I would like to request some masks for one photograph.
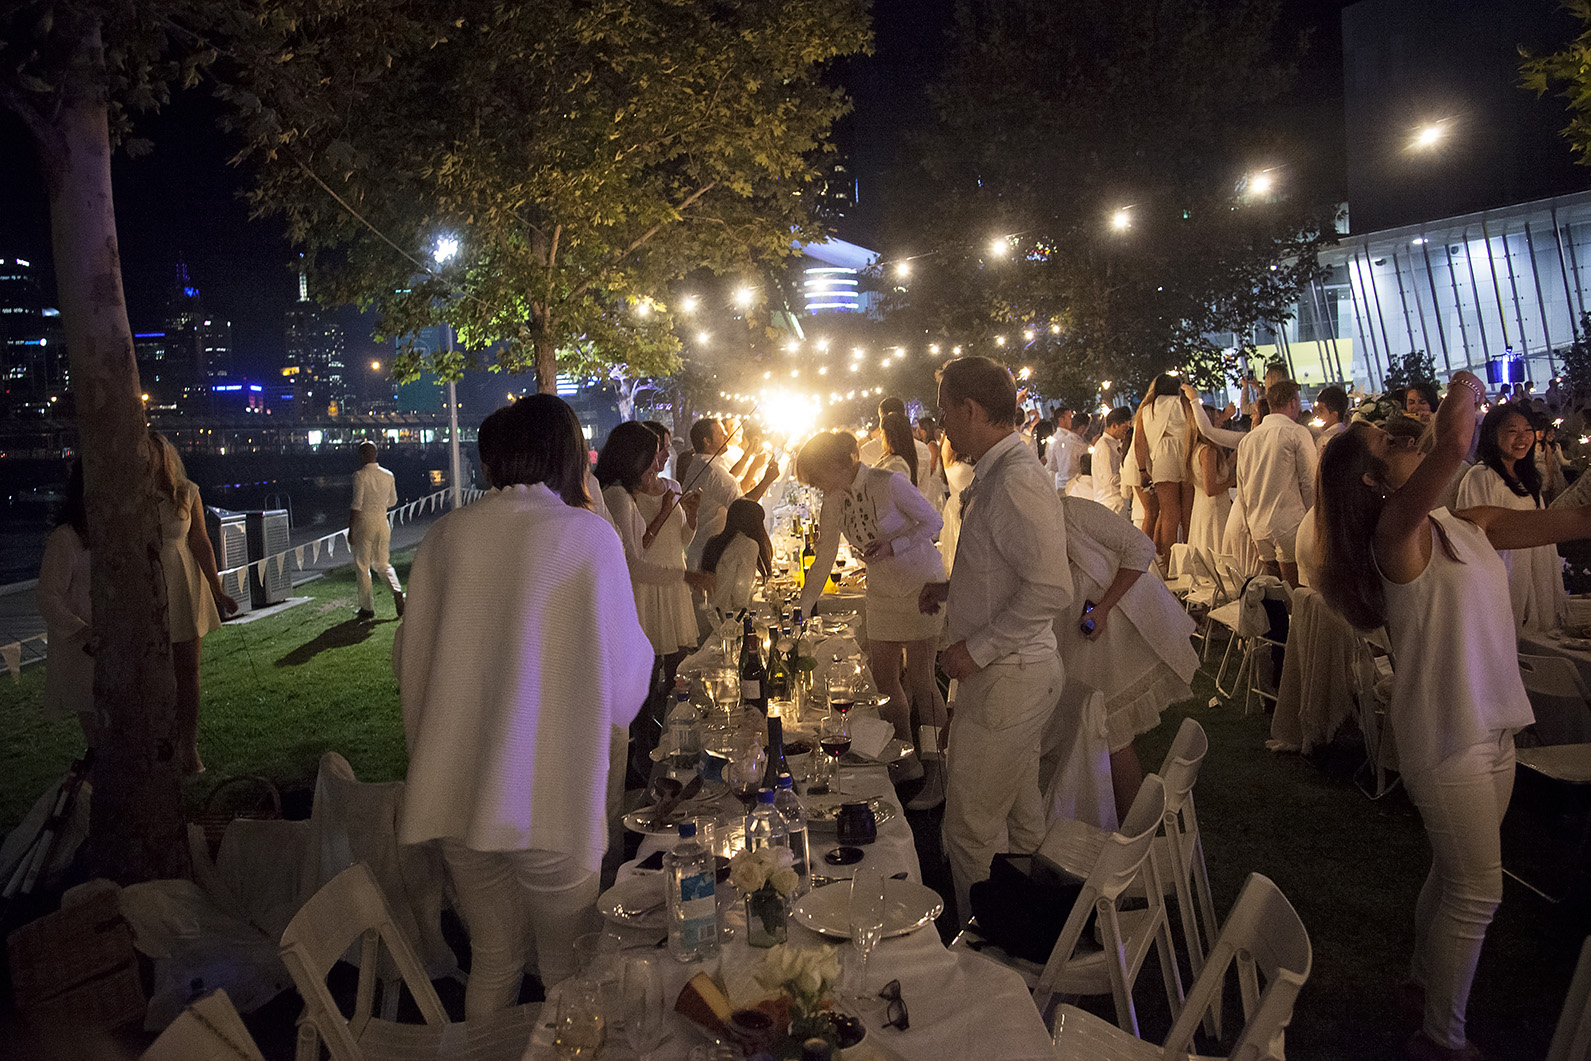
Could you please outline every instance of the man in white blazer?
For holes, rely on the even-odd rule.
[[[387,511],[398,502],[394,474],[377,464],[378,450],[374,443],[365,440],[357,447],[362,466],[355,474],[348,535],[353,554],[358,596],[358,619],[365,620],[374,619],[372,569],[382,572],[392,592],[397,616],[401,618],[404,610],[404,598],[401,584],[389,558],[390,534]]]

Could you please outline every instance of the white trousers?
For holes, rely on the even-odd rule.
[[[1433,864],[1417,901],[1412,979],[1426,988],[1424,1028],[1426,1036],[1439,1045],[1458,1049],[1466,1044],[1465,1013],[1486,930],[1503,895],[1500,824],[1510,802],[1516,760],[1512,736],[1505,733],[1496,739],[1464,749],[1426,770],[1403,774],[1404,783],[1421,816],[1433,850]]]
[[[384,513],[374,516],[361,515],[352,529],[352,542],[356,582],[358,587],[359,608],[366,611],[374,611],[371,569],[382,570],[395,598],[402,596],[402,588],[395,570],[389,561],[390,527]]]
[[[1039,783],[1039,764],[1043,735],[1062,690],[1063,670],[1058,654],[1038,663],[997,662],[958,684],[948,749],[946,799],[943,822],[943,844],[950,863],[958,913],[964,925],[971,916],[969,886],[988,877],[993,856],[1000,851],[1030,853],[1037,850],[1046,833],[1046,809]]]
[[[599,874],[585,869],[567,855],[546,851],[480,852],[451,839],[443,839],[443,854],[469,935],[472,958],[465,1000],[465,1020],[473,1020],[513,1006],[519,995],[522,971],[533,955],[543,984],[549,987],[576,972],[575,939],[598,926],[595,905],[599,890]]]

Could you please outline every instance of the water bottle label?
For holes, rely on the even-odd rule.
[[[716,938],[716,922],[715,871],[681,878],[680,884],[682,900],[680,907],[683,935],[686,946],[691,949],[704,940]]]

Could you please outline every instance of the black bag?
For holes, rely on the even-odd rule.
[[[1038,963],[1046,962],[1085,883],[1061,870],[1049,861],[1035,855],[995,854],[989,878],[971,885],[970,902],[981,936],[1010,955]],[[1095,914],[1089,913],[1089,926]]]

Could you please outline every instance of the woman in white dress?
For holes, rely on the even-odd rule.
[[[766,528],[764,508],[758,503],[743,497],[731,503],[727,511],[724,531],[707,541],[702,554],[701,571],[716,575],[716,586],[707,601],[716,611],[720,621],[749,608],[758,581],[770,575],[773,549]]]
[[[1118,817],[1124,817],[1142,781],[1142,770],[1133,744],[1135,737],[1156,728],[1167,705],[1191,695],[1191,681],[1200,661],[1189,640],[1195,626],[1161,579],[1142,577],[1155,561],[1154,545],[1140,530],[1095,501],[1067,496],[1062,501],[1066,527],[1068,560],[1076,589],[1077,612],[1068,611],[1055,619],[1055,632],[1067,677],[1100,691],[1105,697],[1113,789]]]
[[[1319,588],[1328,603],[1362,631],[1385,626],[1397,664],[1389,711],[1403,781],[1418,810],[1433,850],[1433,865],[1418,898],[1408,997],[1423,1000],[1424,1024],[1406,1044],[1406,1056],[1419,1060],[1479,1058],[1480,1052],[1466,1039],[1466,1007],[1487,928],[1504,894],[1499,826],[1510,801],[1515,765],[1513,734],[1534,720],[1517,665],[1516,630],[1496,601],[1508,593],[1508,575],[1497,554],[1591,535],[1591,509],[1516,510],[1511,506],[1431,511],[1470,447],[1484,387],[1471,373],[1457,371],[1435,417],[1435,440],[1428,456],[1421,447],[1395,447],[1385,431],[1358,421],[1324,448],[1317,483],[1319,529],[1325,549]]]
[[[943,726],[946,712],[934,676],[935,655],[944,614],[923,615],[917,603],[924,584],[945,581],[945,568],[933,537],[941,530],[942,518],[908,479],[880,468],[866,468],[858,460],[855,437],[841,431],[816,435],[799,452],[796,471],[801,481],[822,491],[818,552],[809,570],[801,598],[803,614],[810,614],[832,569],[842,535],[867,565],[866,622],[870,663],[880,694],[890,699],[880,706],[880,715],[894,725],[896,738],[912,745],[911,710],[915,706],[923,725]],[[936,760],[927,761],[932,774],[912,805],[918,810],[926,797],[931,807],[942,800],[943,777]],[[906,782],[924,774],[915,755],[897,772],[896,781]],[[906,677],[904,687],[901,680],[903,657]]]
[[[1149,392],[1150,399],[1140,411],[1133,444],[1133,455],[1145,483],[1152,485],[1157,507],[1152,538],[1163,565],[1173,544],[1186,539],[1195,491],[1187,467],[1187,400],[1180,392],[1176,379],[1168,374],[1155,376]]]
[[[1476,465],[1465,475],[1457,493],[1460,510],[1483,505],[1527,511],[1543,507],[1540,476],[1534,458],[1535,434],[1529,419],[1521,408],[1512,404],[1495,406],[1480,423]],[[1525,629],[1545,631],[1559,627],[1566,604],[1561,559],[1555,546],[1547,545],[1529,549],[1507,550],[1499,553],[1508,572],[1509,595],[1516,626]]]
[[[35,594],[39,613],[45,621],[49,641],[43,704],[46,717],[55,718],[69,711],[77,714],[88,748],[98,749],[103,731],[93,701],[94,661],[89,651],[92,634],[90,587],[90,559],[87,545],[83,471],[80,459],[72,463],[66,498],[56,526],[47,537]]]
[[[1188,441],[1191,477],[1195,489],[1187,541],[1190,546],[1220,554],[1231,503],[1231,489],[1235,484],[1235,460],[1232,452],[1211,442],[1200,433],[1197,419],[1189,416]],[[1221,427],[1227,418],[1218,412],[1214,419],[1214,426]],[[1208,415],[1210,410],[1200,407]]]
[[[188,480],[176,448],[161,433],[152,430],[149,435],[161,536],[161,562],[167,587],[168,619],[176,681],[176,704],[179,764],[184,773],[196,774],[204,771],[197,747],[197,733],[200,704],[200,649],[202,636],[221,627],[222,615],[230,615],[238,609],[238,603],[222,589],[198,488]]]
[[[950,444],[948,436],[943,436],[940,441],[941,466],[946,480],[947,490],[946,499],[942,509],[943,524],[940,535],[940,548],[947,578],[953,566],[961,521],[961,494],[971,485],[975,472],[972,462],[960,456]]]

